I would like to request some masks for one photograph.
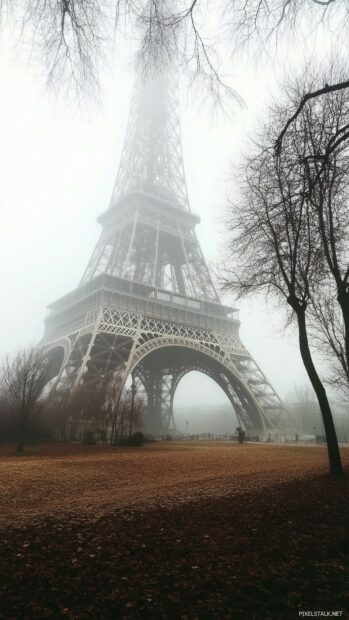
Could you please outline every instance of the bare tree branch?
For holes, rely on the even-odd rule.
[[[277,157],[279,157],[281,153],[282,143],[284,137],[287,131],[291,125],[297,118],[301,112],[308,101],[317,97],[348,88],[349,86],[349,80],[331,85],[326,84],[325,87],[312,92],[306,93],[302,98],[296,110],[292,116],[288,120],[279,134],[276,140],[275,145],[275,152]],[[336,147],[333,147],[328,153],[332,152]],[[343,136],[341,140],[343,140]]]
[[[191,80],[198,80],[218,102],[225,94],[241,103],[236,90],[231,87],[223,69],[219,52],[219,41],[224,41],[226,48],[232,52],[241,45],[250,44],[257,50],[260,45],[265,49],[273,39],[296,33],[305,17],[313,25],[319,24],[329,26],[333,30],[346,32],[349,20],[349,7],[346,0],[223,0],[221,5],[194,0],[99,0],[1,0],[0,12],[18,25],[23,35],[31,37],[32,46],[46,63],[49,85],[68,88],[72,81],[78,92],[90,94],[98,89],[99,66],[104,61],[108,47],[119,35],[125,35],[130,43],[136,36],[140,41],[141,52],[145,65],[149,62],[155,65],[165,56],[178,61],[182,69],[186,71]]]
[[[342,100],[333,102],[332,108],[322,107],[307,108],[289,128],[285,138],[281,156],[276,158],[274,148],[275,140],[293,105],[292,97],[283,106],[277,105],[270,109],[268,121],[262,129],[253,153],[246,158],[240,171],[240,200],[234,205],[231,215],[231,261],[237,267],[225,285],[243,295],[258,290],[284,297],[294,313],[297,321],[301,356],[321,409],[327,438],[331,471],[341,472],[340,456],[332,414],[324,386],[316,369],[311,353],[308,336],[307,310],[318,290],[326,280],[329,272],[327,258],[331,261],[334,273],[339,265],[348,218],[340,219],[344,212],[345,179],[349,171],[346,154],[339,158],[339,152],[328,157],[326,164],[317,156],[333,135],[333,129],[339,135],[340,128],[346,125],[347,106]],[[313,188],[313,179],[317,176],[319,167],[324,167],[317,186]],[[292,89],[292,94],[298,89],[298,84]]]
[[[47,363],[38,349],[30,349],[21,351],[11,360],[8,356],[4,362],[1,370],[0,381],[0,385],[1,395],[16,418],[18,427],[18,444],[17,449],[19,452],[23,451],[27,428],[29,422],[31,417],[38,406],[40,397],[45,385],[47,374]]]

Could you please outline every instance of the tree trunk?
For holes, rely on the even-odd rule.
[[[344,292],[338,292],[338,301],[341,308],[343,319],[345,331],[345,348],[347,368],[349,369],[349,294],[344,288]]]
[[[297,319],[298,323],[300,351],[305,368],[317,397],[323,420],[326,437],[329,460],[330,473],[337,477],[343,476],[343,472],[340,453],[334,424],[332,414],[325,389],[318,375],[314,365],[309,347],[305,316],[305,310],[301,309],[297,309]]]
[[[114,411],[113,413],[111,430],[110,443],[112,445],[113,445],[115,438],[116,417],[116,412]]]
[[[18,438],[17,447],[16,449],[17,453],[21,453],[24,451],[25,431],[26,429],[24,420],[22,419],[19,426]]]

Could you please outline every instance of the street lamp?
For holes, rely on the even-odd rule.
[[[188,420],[186,421],[187,431],[187,438],[189,438],[188,428],[188,424],[189,424]]]
[[[314,444],[316,444],[316,427],[315,426],[313,427],[314,433]]]
[[[134,403],[134,399],[136,391],[136,385],[133,380],[131,387],[131,395],[132,393],[131,400],[131,405],[130,420],[130,424],[129,435],[131,438],[132,434],[133,421]]]

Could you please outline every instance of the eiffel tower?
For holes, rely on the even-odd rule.
[[[97,218],[103,230],[78,287],[48,306],[49,314],[45,321],[45,333],[41,344],[50,362],[49,377],[55,385],[86,385],[109,373],[118,384],[120,394],[130,374],[138,386],[142,386],[147,400],[147,431],[155,433],[167,432],[175,428],[173,406],[176,389],[183,376],[190,371],[199,371],[212,378],[223,390],[229,399],[241,425],[248,432],[265,433],[280,427],[284,411],[280,399],[239,338],[239,322],[236,309],[222,304],[212,280],[195,231],[200,219],[190,209],[182,156],[178,92],[178,76],[175,68],[165,68],[159,74],[136,79],[124,145],[116,181],[109,208]]]

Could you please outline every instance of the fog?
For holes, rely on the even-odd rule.
[[[75,102],[74,97],[48,92],[41,65],[26,63],[26,53],[18,49],[14,51],[9,42],[4,47],[1,62],[1,113],[4,120],[0,135],[2,180],[1,187],[1,317],[2,333],[0,345],[1,357],[21,347],[37,343],[42,338],[46,305],[76,287],[93,250],[100,232],[96,219],[108,206],[118,167],[126,126],[133,79],[126,54],[102,73],[100,101]],[[196,230],[208,263],[219,264],[222,246],[226,243],[223,224],[227,175],[238,162],[246,143],[246,136],[256,126],[266,103],[275,91],[277,78],[285,58],[282,54],[277,66],[272,57],[256,64],[251,61],[234,60],[230,65],[235,86],[245,101],[245,108],[235,105],[228,115],[213,113],[202,92],[202,101],[182,90],[182,136],[185,169],[191,207],[202,219]],[[298,350],[296,333],[291,329],[284,331],[285,316],[270,302],[257,299],[237,303],[230,296],[225,301],[240,307],[241,339],[282,398],[295,384],[307,382]],[[226,402],[225,394],[203,375],[192,373],[179,384],[175,405]],[[292,59],[296,65],[301,63],[303,51],[297,59]]]

